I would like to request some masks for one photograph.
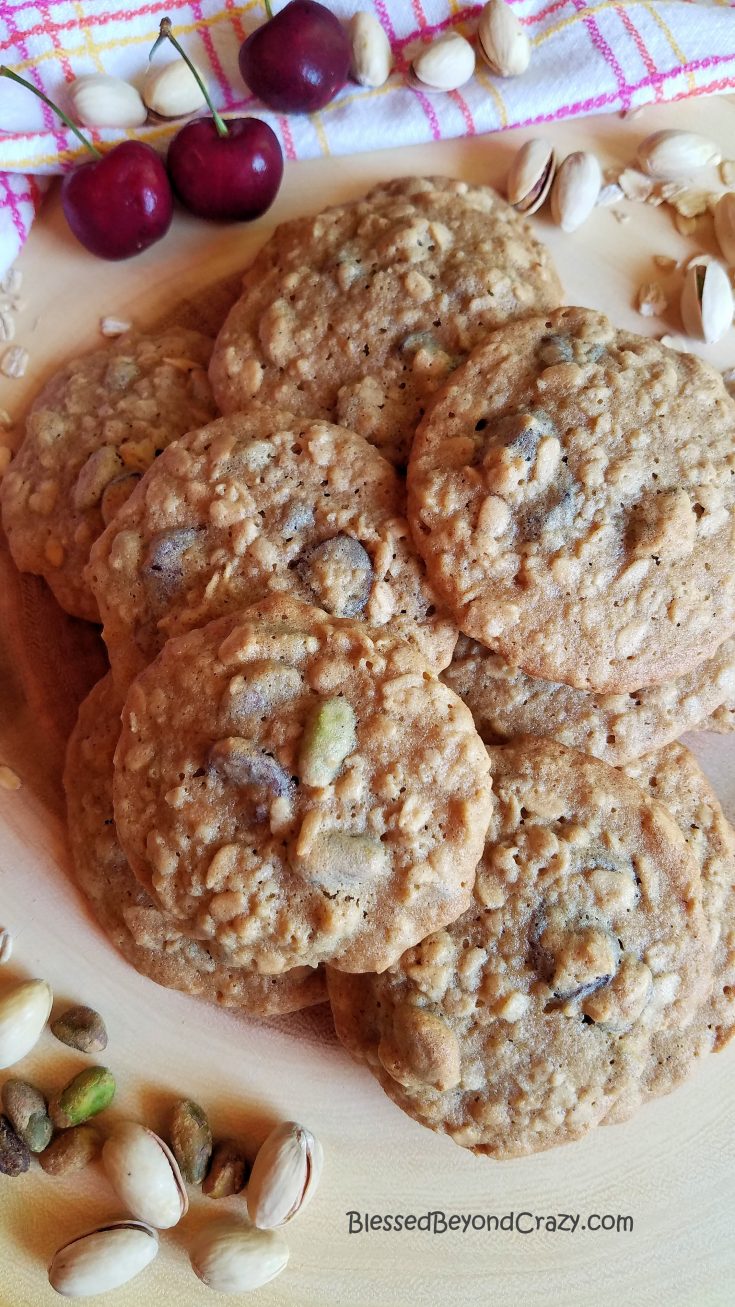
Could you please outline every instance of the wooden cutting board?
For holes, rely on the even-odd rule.
[[[265,1025],[237,1018],[158,987],[136,975],[108,945],[69,879],[58,781],[63,745],[80,697],[104,664],[95,631],[61,615],[42,583],[19,576],[0,552],[0,760],[16,770],[23,784],[16,792],[0,790],[0,920],[15,936],[14,958],[0,976],[45,975],[61,1000],[89,1002],[104,1014],[111,1036],[105,1059],[119,1078],[119,1095],[109,1116],[133,1115],[163,1129],[171,1099],[185,1093],[206,1105],[218,1135],[234,1134],[253,1148],[276,1118],[297,1117],[322,1138],[326,1160],[321,1190],[310,1209],[286,1231],[292,1255],[288,1269],[256,1299],[273,1307],[440,1307],[491,1303],[500,1307],[582,1307],[713,1307],[733,1303],[735,1268],[735,1047],[712,1059],[677,1094],[648,1106],[628,1125],[600,1129],[578,1144],[537,1157],[498,1164],[476,1158],[409,1121],[338,1047],[325,1008]],[[17,340],[31,351],[25,379],[0,381],[0,405],[17,417],[47,374],[70,355],[99,343],[99,317],[114,314],[144,325],[167,315],[183,296],[243,266],[278,221],[348,197],[389,176],[428,171],[502,185],[511,154],[530,133],[517,133],[289,166],[280,198],[267,217],[250,227],[213,227],[179,214],[167,241],[130,263],[108,264],[92,259],[68,236],[56,197],[49,201],[20,260],[25,307],[17,319]],[[664,276],[651,260],[657,254],[686,257],[714,246],[680,236],[668,210],[621,204],[627,222],[602,207],[579,233],[566,237],[541,218],[538,229],[551,246],[570,300],[605,309],[623,326],[643,331],[679,331],[676,304],[664,322],[641,318],[633,307],[639,283]],[[46,1282],[45,1267],[58,1244],[120,1212],[102,1174],[94,1168],[80,1177],[54,1181],[38,1171],[14,1181],[0,1177],[0,1307],[41,1307],[58,1301]],[[600,118],[541,129],[562,152],[591,147],[606,166],[628,161],[642,135],[664,126],[695,127],[725,143],[735,141],[735,104],[723,99],[650,108],[634,119]],[[214,1204],[199,1196],[183,1224],[165,1237],[157,1263],[111,1299],[121,1307],[189,1307],[212,1299],[188,1269],[186,1249],[193,1232],[216,1213],[243,1211],[240,1198]],[[349,1233],[349,1211],[377,1215],[437,1212],[504,1218],[502,1229]],[[735,818],[735,737],[698,736],[694,746]],[[64,1082],[83,1061],[47,1036],[21,1069],[48,1088]],[[735,367],[735,330],[707,354],[719,367]],[[578,1215],[576,1231],[547,1218]],[[593,1229],[595,1215],[614,1228]]]

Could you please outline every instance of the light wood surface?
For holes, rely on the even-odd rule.
[[[189,1094],[208,1107],[217,1134],[233,1133],[257,1145],[273,1119],[300,1118],[322,1138],[327,1157],[321,1190],[310,1209],[286,1231],[292,1257],[286,1272],[254,1300],[275,1307],[429,1307],[489,1304],[505,1307],[578,1307],[716,1307],[733,1302],[735,1195],[735,1048],[711,1059],[688,1084],[623,1126],[598,1130],[573,1147],[502,1165],[479,1160],[409,1121],[337,1046],[325,1008],[267,1025],[239,1019],[162,989],[137,976],[108,945],[68,878],[59,786],[60,758],[77,700],[102,665],[92,630],[62,618],[39,582],[20,579],[0,553],[0,760],[14,767],[24,782],[16,793],[0,790],[0,921],[15,935],[15,957],[0,976],[39,975],[49,978],[60,1000],[88,1001],[104,1013],[111,1036],[105,1059],[118,1076],[120,1091],[110,1116],[135,1115],[160,1129],[173,1096]],[[169,239],[133,262],[107,265],[86,255],[67,234],[56,198],[50,201],[21,258],[26,306],[18,318],[18,342],[31,350],[30,370],[23,381],[0,380],[0,405],[19,416],[41,380],[69,354],[97,344],[100,315],[131,316],[142,325],[167,312],[181,296],[244,264],[277,221],[357,193],[386,176],[423,171],[444,172],[501,185],[511,155],[527,132],[288,167],[279,201],[263,221],[250,227],[211,227],[178,214]],[[622,325],[644,331],[679,331],[676,308],[664,324],[640,318],[633,307],[638,284],[659,275],[651,256],[693,254],[705,247],[676,233],[669,212],[626,205],[631,220],[621,225],[609,209],[600,209],[580,232],[566,237],[542,219],[538,227],[553,249],[569,300],[604,308]],[[38,1172],[14,1181],[0,1177],[0,1307],[42,1307],[58,1300],[46,1283],[45,1267],[58,1243],[120,1211],[97,1168],[82,1177],[56,1181]],[[695,127],[725,142],[735,140],[735,104],[712,100],[650,109],[634,119],[597,119],[540,129],[564,151],[594,147],[604,166],[628,160],[639,138],[661,126]],[[373,1213],[580,1214],[580,1227],[592,1213],[633,1216],[633,1231],[410,1233],[347,1234],[347,1211]],[[183,1224],[164,1238],[160,1259],[139,1278],[109,1299],[121,1307],[205,1304],[211,1297],[188,1269],[186,1247],[201,1222],[224,1211],[242,1211],[239,1198],[214,1205],[200,1196]],[[735,737],[699,736],[695,747],[735,817]],[[50,1088],[64,1081],[83,1061],[46,1036],[21,1070]],[[735,366],[735,330],[708,355],[720,368]]]

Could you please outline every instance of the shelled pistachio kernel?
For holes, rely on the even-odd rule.
[[[107,1067],[95,1066],[86,1068],[72,1079],[52,1100],[50,1106],[50,1116],[55,1126],[61,1130],[80,1124],[107,1108],[114,1097],[116,1086],[114,1077]]]
[[[205,1178],[212,1154],[212,1133],[206,1114],[200,1106],[191,1100],[180,1100],[174,1107],[171,1120],[170,1133],[172,1150],[185,1181],[191,1184],[200,1184]]]
[[[213,1199],[228,1197],[241,1192],[247,1182],[250,1171],[249,1163],[236,1142],[232,1140],[223,1140],[216,1144],[212,1152],[210,1167],[202,1186],[202,1192]]]
[[[104,1051],[108,1042],[106,1027],[100,1014],[90,1007],[82,1005],[74,1005],[51,1022],[50,1028],[55,1037],[63,1043],[84,1053],[98,1053]]]
[[[2,1086],[2,1105],[13,1129],[18,1136],[33,1153],[40,1153],[48,1144],[54,1131],[48,1112],[46,1099],[39,1089],[27,1082],[17,1078],[11,1078]]]
[[[53,1176],[59,1176],[76,1173],[91,1163],[101,1152],[103,1136],[95,1126],[88,1124],[82,1124],[60,1132],[39,1155],[39,1163],[45,1172]]]

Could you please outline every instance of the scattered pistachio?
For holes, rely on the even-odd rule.
[[[301,742],[298,761],[298,774],[303,784],[316,787],[326,787],[336,778],[345,760],[355,748],[357,742],[355,713],[350,704],[342,697],[336,697],[319,703],[307,720]]]
[[[720,249],[727,263],[735,266],[735,192],[728,192],[720,197],[714,211],[714,224],[715,232]]]
[[[687,187],[673,187],[667,195],[667,188],[662,188],[663,199],[678,213],[687,218],[699,217],[709,211],[711,198],[711,192],[693,190]]]
[[[0,361],[0,372],[7,377],[13,379],[19,379],[25,375],[30,359],[29,350],[17,345],[6,349]]]
[[[52,1100],[50,1106],[50,1116],[55,1126],[60,1129],[65,1129],[82,1123],[107,1108],[114,1097],[116,1086],[114,1077],[108,1068],[100,1066],[87,1067],[72,1079]]]
[[[59,1293],[68,1297],[90,1297],[113,1290],[130,1281],[155,1259],[158,1251],[158,1237],[156,1231],[142,1222],[128,1219],[108,1224],[76,1238],[58,1250],[50,1265],[48,1275],[51,1286]]]
[[[0,929],[0,966],[5,964],[11,959],[13,948],[13,937],[9,930],[4,927]]]
[[[48,1112],[46,1099],[39,1089],[21,1079],[11,1078],[4,1083],[2,1090],[2,1104],[7,1117],[14,1131],[32,1153],[40,1153],[48,1144],[54,1131]]]
[[[639,288],[637,298],[637,305],[639,313],[643,316],[660,316],[668,306],[668,302],[661,286],[658,282],[643,283]]]
[[[75,1173],[85,1168],[100,1154],[102,1145],[102,1135],[96,1127],[88,1124],[83,1124],[63,1131],[56,1136],[40,1154],[39,1159],[40,1165],[47,1174],[58,1176]]]
[[[703,136],[695,133],[669,129],[657,132],[645,138],[638,148],[638,159],[642,168],[649,176],[662,179],[685,177],[700,168],[718,164],[722,155],[716,144]]]
[[[551,210],[554,221],[566,232],[573,232],[583,224],[594,209],[601,187],[602,176],[599,163],[595,156],[588,152],[578,151],[566,157],[558,169],[551,192]]]
[[[60,1016],[51,1022],[50,1028],[55,1037],[63,1043],[84,1053],[98,1053],[104,1051],[107,1046],[108,1038],[104,1022],[100,1014],[89,1006],[77,1005],[68,1009]]]
[[[257,1289],[275,1279],[283,1270],[288,1262],[289,1250],[282,1236],[274,1231],[259,1230],[236,1220],[226,1220],[212,1223],[204,1227],[193,1243],[190,1255],[192,1268],[199,1279],[214,1291],[225,1293],[236,1293]]]
[[[375,88],[382,86],[387,80],[392,66],[392,52],[388,36],[374,13],[359,10],[350,21],[349,29],[352,48],[351,75],[358,84],[368,87]]]
[[[133,1121],[123,1121],[118,1124],[103,1145],[102,1158],[107,1177],[116,1193],[125,1206],[135,1217],[159,1229],[170,1228],[177,1224],[188,1209],[188,1197],[176,1159],[163,1141],[147,1128]]]
[[[17,1136],[6,1116],[0,1115],[0,1174],[15,1178],[29,1169],[31,1158],[30,1152],[26,1144]]]
[[[206,105],[205,97],[192,71],[184,60],[178,59],[167,64],[159,65],[150,65],[143,84],[142,99],[147,108],[162,118],[172,119],[189,115],[197,112]],[[197,68],[199,75],[203,77],[201,69]]]
[[[134,128],[143,125],[147,116],[146,108],[137,89],[123,79],[103,73],[96,73],[77,78],[69,85],[69,93],[73,115],[76,121],[86,127]]]
[[[211,1157],[210,1167],[202,1186],[202,1192],[213,1199],[228,1197],[241,1192],[248,1180],[249,1164],[236,1142],[232,1140],[224,1140],[215,1144]]]
[[[489,0],[482,9],[477,30],[478,48],[483,59],[493,73],[504,78],[521,75],[527,70],[531,56],[530,40],[518,17],[505,0]]]
[[[733,324],[733,291],[724,267],[715,260],[706,265],[696,264],[687,271],[681,293],[681,314],[685,330],[692,337],[702,339],[709,345],[718,341]]]
[[[206,1114],[200,1106],[191,1100],[180,1100],[173,1109],[170,1131],[172,1150],[185,1181],[191,1184],[200,1184],[205,1177],[212,1153],[212,1133]]]
[[[312,1133],[297,1122],[287,1121],[276,1127],[268,1136],[259,1150],[252,1168],[247,1197],[249,1216],[257,1227],[267,1229],[283,1226],[302,1210],[313,1197],[319,1182],[323,1161],[322,1147]]]
[[[9,1067],[20,1061],[36,1044],[47,1022],[53,999],[52,989],[45,980],[31,980],[19,983],[4,992],[0,998],[0,1070]]]
[[[450,32],[422,49],[414,58],[410,70],[409,83],[420,89],[431,92],[447,92],[457,89],[463,85],[472,77],[475,67],[475,53],[469,42],[459,34]]]
[[[533,214],[541,208],[550,190],[556,170],[556,156],[552,146],[544,140],[535,138],[525,143],[519,150],[515,156],[508,175],[507,184],[507,196],[509,203],[519,211],[528,214]]]

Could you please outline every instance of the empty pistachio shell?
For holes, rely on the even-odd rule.
[[[326,787],[336,778],[346,758],[355,749],[357,741],[355,713],[350,704],[341,696],[323,701],[317,706],[306,722],[299,752],[298,769],[302,783],[316,787]]]
[[[11,1078],[2,1087],[2,1103],[6,1114],[15,1132],[32,1152],[39,1153],[49,1144],[53,1129],[48,1113],[46,1100],[43,1094],[34,1086],[19,1079]]]
[[[418,52],[411,65],[411,76],[409,80],[420,89],[431,92],[447,92],[457,89],[463,85],[472,77],[475,67],[475,54],[471,44],[458,34],[449,33]]]
[[[10,1067],[27,1055],[37,1042],[45,1026],[52,1007],[53,997],[51,988],[46,981],[37,979],[19,983],[4,992],[0,998],[0,1069]]]
[[[705,265],[696,264],[689,268],[684,279],[681,298],[681,312],[683,324],[687,334],[711,344],[719,340],[732,325],[733,317],[733,293],[727,273],[721,264],[713,260]]]
[[[638,148],[638,161],[645,172],[650,176],[666,179],[690,176],[691,172],[703,167],[715,165],[720,161],[721,153],[716,144],[707,138],[696,133],[667,129],[648,136]]]
[[[151,65],[146,75],[143,86],[142,97],[146,106],[155,113],[164,118],[176,118],[195,113],[205,106],[206,100],[193,74],[183,59],[179,59],[164,65]],[[197,68],[199,75],[203,76],[201,70]]]
[[[172,1150],[185,1181],[192,1184],[200,1184],[206,1175],[212,1153],[212,1133],[206,1114],[200,1106],[191,1100],[180,1100],[173,1109],[170,1131]]]
[[[93,127],[130,128],[142,125],[147,118],[147,110],[140,95],[134,86],[120,78],[102,73],[96,73],[77,78],[70,84],[69,91],[73,118],[84,126]]]
[[[275,1279],[283,1270],[288,1262],[289,1250],[282,1236],[273,1231],[260,1230],[234,1220],[223,1220],[205,1226],[192,1245],[190,1256],[192,1268],[198,1277],[210,1288],[221,1293],[235,1293],[257,1289]]]
[[[557,170],[551,191],[551,211],[553,220],[566,232],[572,232],[578,229],[590,215],[595,206],[602,182],[600,165],[594,155],[580,151],[567,156]]]
[[[735,266],[735,192],[727,192],[720,197],[714,210],[714,221],[715,233],[722,253],[728,265]]]
[[[358,84],[374,88],[381,86],[386,82],[392,68],[392,52],[387,34],[374,14],[366,11],[358,11],[351,20],[349,28],[352,50],[351,75]]]
[[[482,10],[478,26],[477,38],[480,54],[492,71],[499,76],[510,77],[523,74],[529,66],[531,51],[530,40],[519,19],[505,0],[489,0]]]
[[[556,158],[554,150],[545,140],[533,139],[523,145],[514,158],[507,180],[507,195],[509,203],[522,213],[532,214],[541,208],[550,190],[556,170]]]
[[[158,1238],[156,1231],[142,1222],[133,1220],[122,1220],[99,1228],[76,1238],[59,1249],[50,1265],[48,1275],[51,1286],[60,1294],[70,1297],[89,1297],[115,1289],[131,1280],[153,1261],[158,1251]]]
[[[135,1217],[159,1229],[172,1228],[188,1210],[188,1198],[178,1165],[172,1153],[161,1139],[145,1127],[133,1121],[124,1121],[118,1124],[103,1146],[102,1159],[108,1179],[120,1199]]]
[[[114,1076],[107,1068],[100,1066],[86,1068],[75,1077],[52,1099],[49,1110],[52,1121],[57,1128],[64,1129],[80,1124],[108,1107],[114,1096],[116,1087]]]
[[[107,1047],[108,1037],[103,1019],[94,1009],[80,1004],[68,1009],[51,1023],[51,1030],[55,1037],[63,1043],[84,1053],[101,1053]]]
[[[262,1229],[271,1229],[284,1225],[306,1206],[313,1196],[319,1183],[323,1161],[322,1147],[313,1134],[297,1122],[287,1121],[275,1128],[262,1144],[253,1165],[247,1192],[248,1212],[255,1225]]]

